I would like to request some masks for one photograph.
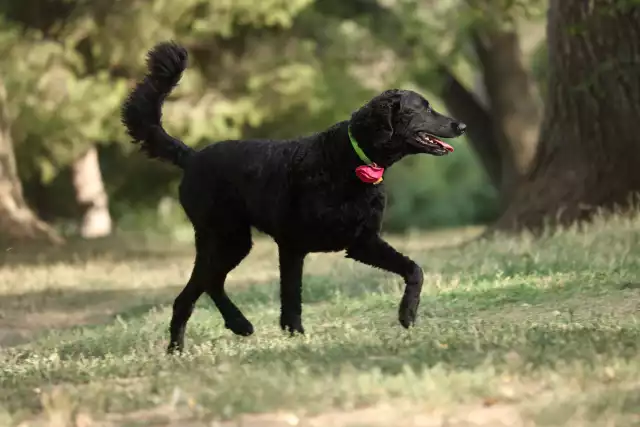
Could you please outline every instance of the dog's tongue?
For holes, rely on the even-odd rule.
[[[454,148],[450,145],[440,140],[438,140],[438,143],[445,149],[450,152],[453,152],[454,150]]]

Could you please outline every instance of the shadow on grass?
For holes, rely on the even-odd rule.
[[[122,237],[116,236],[90,240],[78,239],[71,239],[61,246],[27,244],[5,248],[0,253],[0,266],[23,266],[57,264],[55,263],[79,264],[97,260],[106,260],[127,262],[133,259],[142,260],[153,259],[166,260],[182,255],[190,255],[194,252],[191,244],[173,242],[167,237],[151,237],[144,235],[137,236],[129,235]]]
[[[368,348],[366,343],[352,349],[350,342],[345,342],[331,351],[331,346],[318,349],[302,346],[287,350],[294,352],[318,352],[318,362],[335,358],[343,351],[348,359],[368,361],[380,358],[380,363],[394,365],[408,363],[405,357],[394,359],[398,354],[409,351],[417,360],[426,357],[423,351],[440,356],[433,360],[446,361],[457,352],[485,358],[489,352],[503,347],[504,334],[513,337],[522,329],[518,322],[527,323],[527,330],[534,335],[519,337],[522,342],[538,342],[543,359],[546,345],[561,342],[552,335],[562,336],[565,332],[573,335],[599,333],[589,322],[606,315],[605,310],[617,308],[608,307],[597,293],[586,291],[578,280],[574,285],[557,288],[537,289],[523,285],[514,285],[498,289],[469,291],[465,293],[454,292],[424,297],[421,308],[421,321],[416,329],[409,333],[397,326],[389,328],[385,325],[373,326],[381,331],[380,339],[389,341],[389,346],[377,342]],[[121,335],[119,322],[124,322],[128,330],[137,329],[145,340],[164,340],[170,316],[170,305],[176,292],[168,296],[168,289],[163,289],[155,297],[146,295],[144,303],[138,302],[114,313],[100,324],[84,325],[80,337],[67,341],[60,349],[61,354],[71,358],[81,354],[100,358],[106,354],[126,355],[137,342],[139,335]],[[329,287],[323,277],[316,277],[307,289],[306,305],[330,303],[320,309],[324,314],[314,313],[311,321],[320,322],[312,328],[322,335],[323,322],[317,316],[333,318],[337,300],[344,307],[351,307],[352,303],[379,291],[380,297],[366,303],[367,314],[359,313],[360,307],[349,308],[350,314],[336,312],[336,316],[344,316],[346,320],[363,319],[369,324],[357,327],[366,328],[381,322],[380,317],[391,320],[395,317],[396,298],[379,287],[352,294],[347,298],[339,286]],[[601,304],[595,312],[589,315],[585,328],[579,331],[545,331],[545,326],[536,326],[524,316],[514,319],[501,318],[501,314],[513,308],[526,313],[521,304],[539,305],[556,304],[580,296],[584,305]],[[231,345],[239,339],[224,329],[222,333],[211,331],[214,324],[219,332],[222,321],[214,305],[206,298],[200,298],[197,309],[208,319],[204,324],[190,322],[187,339],[195,346],[199,342],[221,341]],[[250,320],[256,309],[269,305],[277,312],[279,305],[276,285],[256,286],[238,293],[234,299]],[[619,284],[607,284],[608,295],[617,301],[640,296],[636,289],[627,289]],[[554,322],[573,322],[572,314],[557,317],[550,315]],[[489,340],[491,344],[478,346],[479,335],[495,337]],[[163,321],[154,320],[150,322],[145,319],[154,312],[163,317]],[[277,350],[267,350],[266,360],[277,355]],[[130,292],[117,297],[122,300],[135,298]],[[594,345],[607,341],[606,334],[595,340]],[[505,348],[520,342],[509,338]],[[254,357],[261,358],[260,354],[252,352],[247,362]],[[610,333],[623,334],[625,329],[621,329]],[[384,349],[383,354],[376,355],[376,349]],[[441,347],[445,338],[446,351]],[[604,285],[598,285],[599,293]],[[538,338],[548,336],[546,341]],[[488,317],[491,321],[483,323]]]
[[[136,321],[155,309],[171,306],[175,298],[182,289],[183,284],[160,288],[104,290],[49,290],[24,294],[3,295],[0,305],[1,310],[11,313],[9,317],[0,321],[0,327],[20,326],[20,317],[36,314],[41,320],[39,324],[31,322],[34,331],[66,328],[75,325],[60,318],[59,313],[66,313],[80,319],[78,326],[109,323],[117,316],[128,321]],[[421,311],[424,317],[454,317],[461,313],[469,314],[480,311],[527,305],[540,305],[625,291],[633,292],[639,288],[637,283],[613,283],[591,279],[589,283],[577,277],[559,285],[542,288],[533,283],[525,281],[498,288],[470,288],[441,292],[426,289],[422,299]],[[401,287],[398,282],[383,281],[372,275],[356,278],[348,276],[316,276],[304,278],[303,299],[305,306],[378,294],[390,295],[399,300],[401,293]],[[239,289],[230,286],[229,294],[250,319],[253,311],[265,306],[279,307],[278,282],[242,285]],[[218,315],[215,306],[204,294],[198,301],[197,309],[206,309]],[[55,313],[61,322],[47,321],[47,313]]]
[[[640,346],[640,331],[637,327],[607,328],[597,324],[581,326],[545,325],[524,324],[520,325],[492,325],[491,329],[461,324],[438,331],[428,328],[410,335],[400,334],[384,337],[378,342],[360,343],[356,340],[320,346],[299,345],[285,349],[262,348],[247,353],[233,362],[241,365],[268,366],[279,360],[284,364],[296,362],[308,366],[311,374],[323,375],[345,365],[364,372],[375,370],[392,375],[399,374],[408,366],[416,373],[441,363],[456,369],[473,369],[490,359],[493,365],[509,364],[514,353],[518,358],[517,364],[525,369],[554,366],[559,362],[585,361],[594,363],[603,355],[615,356],[629,359],[637,357]]]
[[[495,316],[505,309],[521,303],[550,303],[575,296],[582,283],[578,281],[562,290],[544,289],[523,291],[522,284],[502,288],[500,294],[510,295],[506,302],[496,303],[496,289],[434,295],[423,298],[426,308],[435,307],[437,313],[410,331],[386,322],[393,317],[396,298],[388,294],[370,297],[355,294],[349,298],[340,297],[341,304],[329,304],[309,310],[311,321],[317,322],[309,339],[273,335],[274,322],[269,333],[274,345],[267,344],[259,329],[256,337],[238,338],[222,328],[219,316],[210,303],[200,303],[209,307],[204,315],[216,318],[193,322],[188,329],[187,350],[201,348],[175,360],[164,354],[169,316],[169,310],[157,310],[161,302],[138,303],[119,313],[119,319],[106,324],[84,327],[70,333],[57,331],[35,343],[35,347],[10,350],[6,355],[16,363],[31,357],[46,358],[53,351],[62,362],[49,369],[45,365],[25,377],[18,368],[4,376],[5,391],[0,390],[0,397],[19,403],[13,389],[29,390],[42,384],[64,382],[77,384],[94,382],[102,378],[156,377],[159,372],[168,372],[167,382],[192,381],[195,376],[217,375],[217,368],[225,367],[230,378],[246,376],[248,370],[262,375],[252,387],[273,387],[273,381],[265,379],[265,372],[285,378],[302,373],[304,377],[336,377],[345,369],[370,374],[377,371],[385,375],[405,374],[407,365],[417,374],[438,365],[455,370],[473,369],[488,364],[488,369],[529,371],[564,363],[600,364],[608,357],[636,359],[640,351],[640,326],[624,321],[622,313],[617,320],[591,315],[584,321],[550,316],[544,321],[519,321]],[[238,293],[237,300],[255,308],[276,300],[274,284],[252,288]],[[316,277],[308,286],[309,297],[316,303],[336,301],[326,287],[326,278]],[[640,298],[640,291],[611,283],[598,285],[607,287],[609,296]],[[582,296],[586,304],[605,303],[598,295],[587,291]],[[349,327],[333,320],[343,315]],[[494,316],[494,321],[484,322],[486,315]]]
[[[84,371],[81,376],[72,363],[53,373],[45,373],[48,380],[78,383],[93,381],[103,375],[121,377],[155,375],[158,369],[169,369],[179,380],[183,373],[191,375],[216,370],[216,366],[225,366],[225,372],[231,370],[230,375],[239,374],[249,369],[253,372],[271,372],[275,375],[298,372],[302,367],[305,376],[327,377],[337,375],[344,369],[368,373],[377,371],[385,375],[404,374],[408,365],[414,373],[420,373],[437,365],[456,370],[471,370],[488,363],[499,371],[504,368],[528,371],[575,362],[598,365],[606,357],[629,359],[637,358],[640,348],[640,329],[637,325],[621,326],[598,320],[583,323],[559,322],[536,323],[532,322],[514,323],[507,321],[498,324],[484,325],[471,318],[466,322],[462,316],[437,323],[426,323],[408,333],[399,328],[364,328],[356,334],[326,333],[316,327],[315,339],[310,341],[300,338],[284,338],[291,341],[274,345],[256,345],[255,340],[226,335],[217,339],[212,349],[201,353],[196,352],[174,360],[155,344],[140,344],[159,337],[147,327],[133,333],[122,329],[108,328],[95,333],[86,333],[78,340],[65,343],[56,350],[61,360],[73,360],[104,357],[115,362],[134,351],[143,357],[142,362],[120,363],[109,363],[100,371]],[[189,347],[197,345],[200,339],[194,339],[193,334],[203,336],[199,330],[189,336]],[[42,379],[37,375],[29,380],[35,384]],[[151,356],[144,356],[144,352],[152,352]],[[213,360],[209,351],[216,355]]]

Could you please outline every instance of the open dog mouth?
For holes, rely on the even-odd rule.
[[[454,151],[454,148],[450,145],[440,140],[434,136],[425,132],[420,132],[415,139],[418,144],[429,149],[437,151],[442,152],[442,154],[447,154]]]

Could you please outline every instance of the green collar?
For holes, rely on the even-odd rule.
[[[360,147],[358,143],[351,133],[351,129],[350,124],[348,128],[348,133],[351,144],[355,152],[362,161],[364,164],[369,165],[373,164],[373,163],[364,152]]]

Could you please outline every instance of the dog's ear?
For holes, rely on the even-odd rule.
[[[389,121],[391,129],[393,134],[394,129],[400,118],[401,114],[404,109],[405,98],[400,90],[394,90],[390,97],[389,110]]]
[[[370,141],[374,144],[385,144],[393,136],[395,126],[402,109],[402,91],[396,89],[392,89],[382,92],[371,100],[361,108],[353,113],[351,118],[351,122],[356,138]]]
[[[393,136],[395,126],[403,108],[403,100],[402,91],[398,89],[391,89],[385,91],[379,95],[381,107],[385,109],[385,114],[386,118],[385,122],[388,128],[389,137]]]

